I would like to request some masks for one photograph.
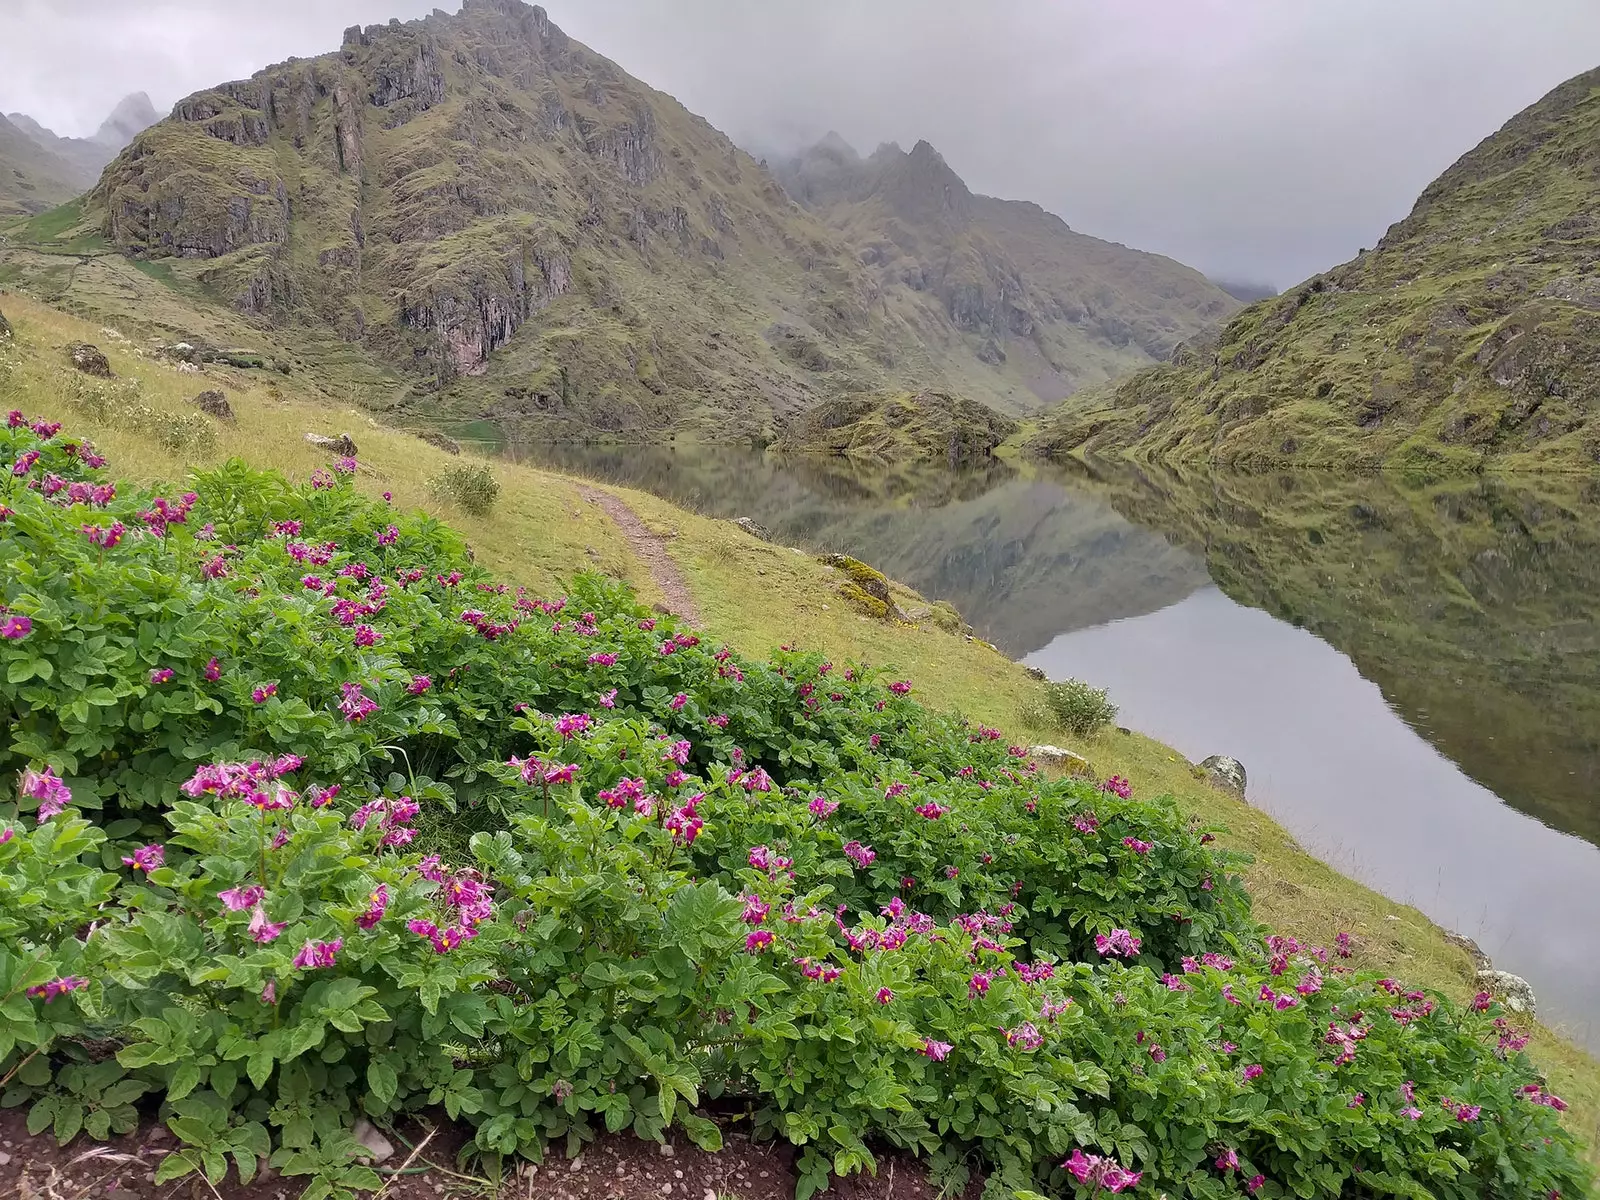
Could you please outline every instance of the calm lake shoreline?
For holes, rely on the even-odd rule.
[[[1541,1000],[1541,1016],[1593,1050],[1600,1045],[1600,866],[1600,807],[1588,801],[1600,776],[1600,747],[1587,733],[1586,714],[1600,714],[1600,679],[1581,665],[1595,631],[1582,615],[1599,591],[1600,507],[1580,492],[1528,494],[1519,483],[1472,481],[1405,488],[1392,480],[1270,476],[1023,476],[1000,464],[983,471],[863,471],[840,459],[799,459],[723,447],[598,447],[567,444],[503,447],[506,458],[644,490],[712,517],[750,516],[784,543],[853,554],[932,598],[951,601],[982,636],[1027,665],[1109,687],[1129,723],[1196,759],[1218,752],[1240,757],[1251,771],[1250,798],[1327,863],[1479,943],[1499,967],[1529,978]]]

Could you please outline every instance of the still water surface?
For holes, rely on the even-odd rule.
[[[1218,752],[1241,758],[1250,772],[1250,797],[1329,863],[1477,941],[1498,966],[1529,978],[1541,1000],[1541,1015],[1600,1050],[1600,559],[1600,498],[1573,481],[1413,488],[1382,480],[1267,477],[1069,476],[1024,479],[1001,469],[979,474],[892,475],[741,451],[540,446],[507,448],[512,456],[648,490],[713,516],[752,516],[785,543],[852,553],[935,599],[950,600],[985,637],[1055,678],[1076,676],[1110,688],[1126,723],[1170,743],[1193,760]]]

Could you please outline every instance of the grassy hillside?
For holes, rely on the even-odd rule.
[[[456,460],[410,436],[384,428],[354,410],[332,409],[300,392],[295,378],[268,385],[254,374],[211,365],[199,374],[184,373],[142,354],[137,346],[29,300],[3,294],[0,306],[17,329],[16,340],[0,349],[0,402],[69,420],[77,433],[91,435],[122,477],[159,481],[234,454],[302,480],[327,460],[301,437],[306,430],[352,433],[360,447],[362,491],[390,491],[398,505],[432,510],[465,533],[482,564],[542,592],[575,569],[593,566],[633,582],[651,599],[651,576],[620,531],[582,497],[573,479],[503,463],[492,467],[503,486],[501,500],[487,516],[474,516],[436,499],[427,482]],[[1059,740],[1060,734],[1028,724],[1040,706],[1042,686],[985,644],[923,625],[895,625],[860,617],[840,600],[828,569],[804,554],[754,539],[726,522],[704,518],[642,493],[616,490],[667,542],[715,638],[757,655],[779,641],[849,659],[890,665],[916,681],[921,694],[1024,738]],[[1138,734],[1111,732],[1078,745],[1102,774],[1122,773],[1144,794],[1169,792],[1198,819],[1227,824],[1225,844],[1256,856],[1246,873],[1259,917],[1283,931],[1324,944],[1342,929],[1355,935],[1358,963],[1462,996],[1471,992],[1471,961],[1419,912],[1392,903],[1307,856],[1266,816],[1205,785],[1181,755]],[[1571,1124],[1588,1138],[1600,1116],[1600,1066],[1553,1034],[1540,1033],[1532,1048],[1558,1090],[1574,1102]],[[85,339],[96,339],[107,352],[121,390],[105,393],[64,366],[64,346]],[[211,436],[177,435],[195,392],[215,386],[227,390],[238,421],[209,424]]]
[[[1097,394],[1075,399],[1043,422],[1035,447],[1044,455],[1059,456],[1081,449],[1187,461],[1348,466],[1383,462],[1429,472],[1588,467],[1600,459],[1600,297],[1591,275],[1600,247],[1600,93],[1600,71],[1564,83],[1466,155],[1424,192],[1409,217],[1393,226],[1375,248],[1276,298],[1252,305],[1215,333],[1180,346],[1170,362]]]
[[[769,442],[792,416],[839,396],[937,389],[1015,412],[1066,393],[1065,379],[1102,379],[1201,327],[1231,302],[1192,271],[1102,244],[1031,265],[1032,291],[980,318],[971,302],[991,304],[995,273],[982,263],[973,285],[919,293],[858,262],[856,244],[795,204],[773,176],[700,118],[569,38],[540,10],[513,0],[467,0],[461,13],[348,31],[339,51],[272,67],[190,97],[111,165],[83,207],[10,231],[0,254],[0,277],[86,315],[178,340],[266,348],[340,398],[421,420],[487,420],[522,438],[658,439],[673,434]]]
[[[977,360],[948,365],[976,396],[1001,391],[1004,411],[1023,412],[1165,357],[1178,341],[1227,316],[1238,304],[1197,272],[1169,259],[1082,235],[1036,205],[973,194],[931,145],[920,141],[909,153],[890,143],[865,159],[835,134],[773,169],[801,204],[844,237],[870,271],[884,299],[933,342],[946,338],[941,325],[949,318],[965,336]]]

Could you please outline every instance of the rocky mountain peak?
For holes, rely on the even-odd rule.
[[[856,163],[861,162],[861,157],[854,147],[836,131],[830,131],[813,147],[814,151],[831,155],[847,162]]]
[[[962,180],[933,146],[925,140],[919,140],[910,153],[895,155],[885,146],[873,157],[884,165],[878,190],[894,211],[909,220],[967,225],[973,217],[973,195]]]
[[[118,152],[140,133],[159,122],[160,116],[148,95],[141,91],[130,95],[121,100],[102,124],[96,134],[89,140]]]

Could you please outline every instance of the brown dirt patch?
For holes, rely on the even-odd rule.
[[[781,1143],[754,1143],[742,1133],[725,1130],[724,1150],[708,1154],[677,1135],[665,1147],[624,1134],[603,1136],[570,1161],[554,1145],[544,1165],[519,1164],[498,1181],[483,1177],[475,1166],[461,1164],[456,1153],[471,1137],[467,1130],[444,1119],[442,1112],[434,1121],[409,1122],[400,1129],[408,1146],[395,1139],[395,1154],[379,1167],[388,1181],[385,1200],[792,1200],[796,1181],[793,1148]],[[0,1112],[0,1198],[38,1200],[297,1200],[306,1181],[267,1170],[247,1187],[231,1176],[213,1190],[194,1176],[158,1186],[153,1181],[158,1163],[178,1143],[165,1128],[148,1120],[135,1132],[100,1145],[81,1136],[61,1149],[50,1136],[29,1137],[23,1109]],[[834,1181],[829,1200],[937,1200],[939,1194],[921,1163],[901,1154],[880,1155],[877,1175],[860,1175]],[[975,1178],[964,1199],[975,1200],[982,1183]]]
[[[579,491],[585,501],[599,506],[621,530],[633,550],[645,564],[656,586],[663,594],[667,609],[692,625],[700,625],[698,609],[677,565],[666,548],[664,540],[649,530],[635,512],[620,498],[610,493],[588,486],[580,486]]]

